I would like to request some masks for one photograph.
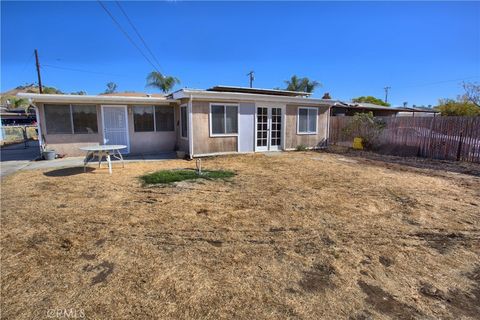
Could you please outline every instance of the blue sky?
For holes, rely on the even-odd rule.
[[[248,86],[247,71],[256,70],[255,87],[271,88],[284,86],[284,81],[294,74],[311,78],[324,84],[314,93],[317,98],[327,91],[335,98],[348,100],[359,95],[372,95],[383,98],[385,85],[392,86],[388,98],[395,106],[407,101],[410,105],[435,104],[440,97],[454,97],[461,92],[461,80],[480,82],[480,2],[190,2],[175,2],[122,2],[123,7],[160,62],[160,72],[180,78],[182,87],[205,88],[218,84]],[[42,69],[42,78],[45,85],[54,86],[66,92],[84,90],[91,94],[101,93],[109,80],[118,83],[118,90],[155,92],[145,88],[145,77],[153,68],[118,29],[110,18],[96,1],[84,2],[1,2],[1,91],[23,84],[37,81],[32,52],[38,47]],[[140,46],[142,45],[115,2],[104,2],[107,7]],[[77,69],[89,72],[82,72],[65,69]]]

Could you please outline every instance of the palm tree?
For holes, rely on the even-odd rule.
[[[316,81],[312,81],[306,77],[302,78],[299,78],[295,75],[293,75],[290,80],[284,82],[288,85],[287,86],[286,90],[290,91],[305,92],[311,93],[316,89],[314,88],[318,87],[322,85],[320,83]]]
[[[163,75],[159,72],[154,71],[150,73],[149,73],[147,77],[147,86],[159,89],[164,93],[168,93],[175,85],[180,83],[180,80],[178,78],[170,76],[165,76]]]

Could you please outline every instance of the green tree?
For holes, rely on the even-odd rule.
[[[311,80],[306,77],[300,78],[295,75],[294,75],[289,79],[291,80],[286,80],[285,83],[288,86],[284,89],[290,91],[305,92],[311,93],[318,87],[322,85],[319,82]]]
[[[63,94],[63,92],[55,87],[43,86],[42,87],[43,94]]]
[[[107,94],[115,93],[117,91],[117,87],[118,87],[116,83],[112,82],[107,83],[107,87],[104,93]]]
[[[147,75],[146,82],[147,80],[147,85],[148,87],[152,87],[160,90],[164,93],[167,93],[172,90],[175,85],[180,83],[180,80],[178,78],[170,76],[165,76],[163,75],[159,72],[153,71]]]
[[[70,94],[77,95],[87,95],[86,91],[81,90],[81,91],[73,92]]]
[[[457,99],[457,101],[452,99],[439,99],[439,105],[435,108],[440,112],[442,116],[480,116],[480,108],[473,103],[468,100]]]
[[[28,108],[30,105],[28,99],[16,97],[8,97],[7,100],[8,101],[7,104],[8,109],[15,109],[23,107],[23,108],[28,109]]]
[[[359,103],[369,103],[378,105],[383,106],[390,106],[390,104],[388,103],[386,103],[382,100],[372,96],[359,96],[361,97],[354,98],[353,97],[352,102]]]

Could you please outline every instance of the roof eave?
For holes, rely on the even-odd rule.
[[[110,103],[119,104],[164,104],[177,103],[177,101],[163,97],[136,97],[114,96],[80,95],[45,94],[27,93],[18,93],[17,96],[21,98],[26,98],[33,102],[44,103],[85,103],[106,104]]]

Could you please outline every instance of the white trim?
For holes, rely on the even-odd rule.
[[[209,136],[212,137],[238,137],[239,135],[238,130],[239,132],[239,109],[240,107],[238,103],[233,103],[215,102],[211,102],[213,103],[209,103]],[[229,106],[233,106],[237,107],[237,133],[232,133],[214,134],[212,131],[212,105],[221,106],[225,107],[224,108],[224,128],[226,131],[226,107]],[[237,151],[238,149],[238,141],[237,143]]]
[[[104,107],[115,107],[124,108],[125,112],[126,125],[127,133],[127,154],[130,153],[130,134],[128,118],[128,110],[127,105],[101,105],[102,128],[102,132],[103,144],[105,144],[105,126]]]
[[[193,146],[193,101],[192,97],[190,97],[187,109],[187,117],[188,121],[187,124],[187,131],[189,150],[189,156],[192,160],[194,151]]]
[[[43,151],[42,146],[43,148],[43,140],[42,135],[40,114],[38,106],[34,105],[35,112],[36,118],[37,127],[38,133],[38,137],[40,153],[41,155]],[[98,125],[98,119],[97,121],[97,127]],[[45,125],[46,127],[46,124]]]
[[[188,126],[188,104],[183,104],[181,105],[180,106],[179,114],[180,134],[180,138],[184,140],[188,140],[188,131],[189,133]],[[185,108],[186,108],[187,122],[187,135],[185,138],[182,134],[182,107]]]
[[[319,112],[318,107],[308,107],[301,106],[297,107],[297,122],[296,120],[297,126],[297,135],[317,135],[318,133],[318,116]],[[315,131],[308,131],[309,123],[309,115],[307,110],[307,131],[305,132],[300,132],[299,129],[299,122],[300,118],[299,113],[300,113],[300,109],[315,110],[316,114],[315,129]]]
[[[292,97],[258,94],[226,92],[220,92],[200,90],[190,89],[182,89],[172,94],[173,99],[189,98],[191,96],[197,100],[212,100],[244,102],[265,102],[282,103],[306,105],[333,105],[338,100],[324,99],[315,99],[299,97]]]
[[[151,105],[160,104],[179,103],[177,101],[163,97],[141,97],[119,96],[86,95],[53,94],[22,93],[18,93],[17,96],[23,98],[30,99],[35,102],[48,103],[73,103],[71,104],[80,103],[107,104],[112,104],[119,103],[123,105],[128,104],[149,104]]]

